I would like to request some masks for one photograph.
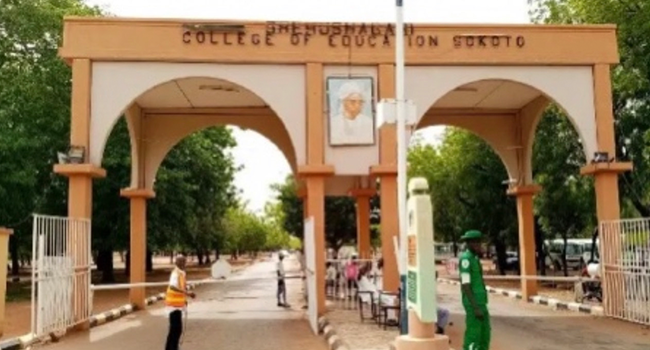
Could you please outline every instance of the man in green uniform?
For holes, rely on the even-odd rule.
[[[462,300],[466,315],[466,328],[464,338],[463,350],[489,350],[491,334],[491,331],[488,308],[488,298],[486,289],[483,278],[482,267],[480,260],[482,235],[480,231],[474,230],[469,230],[461,237],[461,241],[466,242],[466,249],[462,254],[459,261],[459,269],[461,282]]]

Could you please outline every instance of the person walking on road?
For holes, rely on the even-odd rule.
[[[195,293],[187,290],[186,271],[186,258],[182,255],[176,256],[175,265],[176,265],[170,276],[169,285],[166,292],[165,303],[169,312],[169,328],[165,350],[179,350],[179,345],[183,330],[183,313],[187,312],[187,297],[196,298]]]
[[[462,303],[466,314],[466,328],[464,336],[463,350],[489,350],[491,335],[490,316],[488,310],[488,297],[483,277],[482,267],[480,259],[482,235],[480,231],[474,230],[469,230],[461,237],[461,241],[466,242],[466,249],[462,254],[459,261],[460,265],[460,272],[462,299]]]
[[[283,259],[284,261],[284,256],[283,252],[279,252],[279,258],[277,263],[276,270],[278,280],[277,295],[277,302],[278,300],[277,307],[287,307],[286,295],[285,273]]]

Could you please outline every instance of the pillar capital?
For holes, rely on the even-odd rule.
[[[298,177],[320,176],[324,176],[325,177],[334,175],[335,171],[335,167],[331,165],[325,164],[309,164],[307,165],[302,165],[298,166]]]
[[[125,188],[127,189],[122,189],[120,192],[120,196],[132,199],[135,198],[150,199],[155,198],[155,192],[151,190],[147,189],[133,188]]]
[[[610,162],[606,163],[592,163],[585,166],[580,169],[580,175],[596,175],[606,173],[614,173],[616,174],[630,171],[634,168],[632,162]]]
[[[102,178],[106,177],[106,170],[89,163],[85,163],[81,164],[54,164],[54,172],[60,175],[68,177],[79,176],[84,176],[92,178]]]
[[[367,198],[372,197],[377,193],[376,189],[372,188],[353,188],[348,191],[348,195],[353,197],[360,198]]]
[[[378,177],[387,176],[397,176],[398,171],[397,170],[397,165],[395,164],[380,164],[378,165],[374,165],[370,167],[370,174],[373,176],[380,176]]]
[[[530,185],[521,185],[515,186],[507,190],[507,194],[511,196],[533,196],[541,191],[541,186],[532,184],[528,184]]]
[[[0,227],[0,237],[7,236],[11,236],[13,233],[13,229],[11,229],[4,227]]]

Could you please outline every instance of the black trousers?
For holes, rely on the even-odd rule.
[[[278,304],[286,304],[286,288],[285,281],[283,280],[278,280],[278,284],[277,293]]]
[[[170,313],[169,318],[169,330],[167,338],[165,350],[179,350],[179,344],[181,336],[183,331],[182,318],[182,310],[175,310]]]

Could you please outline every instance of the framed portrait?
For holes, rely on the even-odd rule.
[[[328,140],[330,146],[366,146],[375,144],[374,88],[374,77],[360,76],[333,76],[326,79],[328,121]]]

